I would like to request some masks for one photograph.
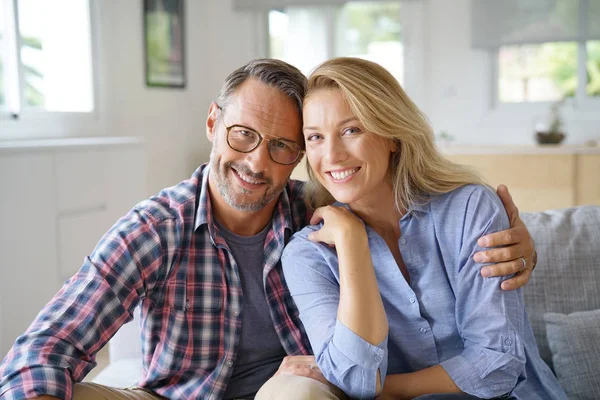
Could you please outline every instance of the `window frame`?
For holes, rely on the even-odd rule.
[[[0,0],[0,1],[10,5],[9,11],[12,15],[12,24],[7,27],[13,30],[11,34],[5,35],[13,42],[5,47],[12,46],[14,54],[11,62],[16,63],[18,82],[18,103],[19,109],[16,113],[10,109],[10,103],[0,107],[0,141],[5,140],[75,137],[103,136],[105,124],[102,118],[100,118],[103,101],[100,91],[100,64],[99,60],[100,38],[98,19],[100,13],[98,0],[86,0],[88,7],[90,26],[90,42],[91,72],[93,108],[91,111],[74,112],[52,111],[41,109],[34,109],[24,106],[24,85],[23,64],[21,60],[21,38],[19,32],[18,0]]]
[[[421,72],[426,64],[424,48],[428,21],[424,2],[410,2],[399,0],[385,0],[391,2],[401,3],[401,13],[400,17],[403,35],[404,57],[404,73],[402,86],[417,104],[424,102],[424,80]],[[335,56],[335,38],[337,21],[335,11],[332,6],[323,4],[322,7],[327,7],[326,30],[328,34],[326,41],[327,60]],[[260,42],[262,53],[265,57],[271,57],[269,26],[269,10],[264,10],[260,15],[262,29]],[[293,1],[287,5],[296,6]]]
[[[591,40],[574,41],[577,45],[577,88],[573,97],[565,99],[565,107],[573,109],[579,109],[583,111],[590,111],[594,108],[600,106],[600,96],[594,97],[588,96],[586,91],[587,83],[587,73],[586,69],[587,57],[586,43]],[[492,61],[491,66],[490,80],[492,85],[491,92],[491,108],[502,111],[504,110],[514,112],[522,110],[541,112],[546,112],[549,107],[557,101],[535,101],[513,102],[504,102],[499,99],[499,57],[500,49],[496,49],[490,52]],[[539,45],[544,43],[535,43]]]

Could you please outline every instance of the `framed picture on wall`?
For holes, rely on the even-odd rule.
[[[184,0],[143,0],[144,46],[146,85],[150,87],[161,87],[184,88],[186,84],[185,65],[184,14]]]

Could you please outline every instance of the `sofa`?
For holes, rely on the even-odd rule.
[[[542,358],[554,371],[570,399],[600,399],[600,206],[580,206],[564,209],[520,214],[535,240],[538,253],[538,263],[530,282],[524,290],[525,303]],[[109,365],[95,377],[94,382],[119,387],[133,386],[142,373],[140,333],[138,327],[139,315],[135,314],[134,320],[122,327],[109,343]]]

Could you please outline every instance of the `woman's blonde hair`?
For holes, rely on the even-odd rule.
[[[408,210],[411,205],[424,204],[434,195],[448,192],[465,185],[474,183],[482,184],[483,180],[470,168],[453,163],[444,158],[437,150],[432,130],[425,116],[410,99],[396,80],[388,71],[376,63],[356,58],[341,57],[329,60],[316,67],[309,77],[305,103],[314,92],[324,89],[339,89],[354,115],[361,123],[367,131],[384,138],[394,140],[399,150],[391,154],[389,175],[391,179],[396,205],[399,210]],[[305,190],[305,200],[313,208],[333,203],[334,198],[320,183],[307,162],[308,174],[310,178]]]

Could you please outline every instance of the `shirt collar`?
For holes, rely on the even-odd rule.
[[[420,203],[414,203],[409,207],[408,211],[402,218],[406,217],[405,216],[414,214],[416,212],[423,213],[427,213],[430,211],[429,202],[430,201],[426,200],[419,204]],[[350,210],[350,208],[348,204],[339,202],[336,201],[333,205],[335,206],[342,207],[346,208]]]
[[[208,181],[210,170],[210,164],[204,164],[202,171],[202,178],[200,183],[199,198],[196,213],[195,224],[194,229],[197,230],[201,225],[208,224],[213,225],[212,220],[212,211],[209,193],[208,188]]]
[[[413,203],[409,208],[407,214],[410,214],[414,212],[427,213],[430,211],[429,202],[430,201],[426,200],[421,203]]]

